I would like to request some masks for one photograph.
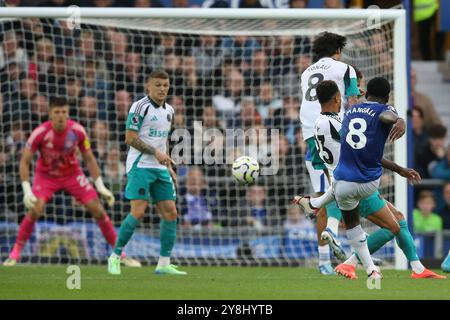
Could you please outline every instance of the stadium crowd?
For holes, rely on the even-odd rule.
[[[124,164],[127,148],[124,142],[125,125],[130,104],[145,95],[145,78],[150,71],[161,68],[170,74],[172,86],[168,101],[175,109],[174,129],[186,128],[193,134],[199,129],[216,128],[223,132],[228,128],[280,129],[281,135],[279,146],[280,169],[275,176],[247,189],[237,187],[230,179],[229,165],[178,166],[179,184],[178,204],[183,227],[253,226],[260,229],[270,225],[289,226],[306,225],[295,208],[289,206],[290,199],[296,194],[309,192],[304,161],[306,150],[299,121],[300,92],[300,75],[312,61],[310,38],[305,36],[253,37],[245,36],[223,37],[207,35],[187,36],[165,33],[125,30],[118,28],[94,26],[72,31],[65,21],[46,19],[25,19],[1,23],[0,70],[1,87],[0,92],[0,193],[1,219],[16,221],[16,214],[24,214],[18,169],[21,151],[32,129],[47,119],[48,102],[51,96],[62,95],[69,100],[71,118],[86,126],[96,156],[106,181],[119,200],[110,213],[114,222],[119,223],[128,210],[123,194],[126,178]],[[413,70],[411,75],[414,100],[411,116],[414,135],[415,167],[424,178],[435,178],[447,181],[440,192],[417,189],[417,208],[414,212],[414,221],[417,231],[437,231],[450,228],[450,147],[445,146],[447,128],[440,121],[429,98],[414,89],[416,75]],[[392,66],[387,40],[375,31],[365,39],[355,39],[354,44],[361,54],[371,56],[369,63],[382,65],[380,75],[390,76],[388,71]],[[59,195],[48,209],[63,221],[68,221],[66,208],[72,207],[72,199]],[[36,1],[5,1],[9,5],[65,6],[73,2],[64,0]],[[369,1],[323,1],[328,8],[354,4],[362,6],[374,3]],[[129,6],[158,7],[165,5],[156,0],[127,1]],[[86,6],[114,6],[115,0],[96,0],[77,3]],[[261,1],[243,0],[238,6],[248,8],[261,7]],[[284,1],[288,7],[301,8],[309,4],[304,0]],[[226,1],[212,0],[203,6],[219,7],[230,3]],[[173,7],[185,7],[190,3],[186,0],[173,0]],[[73,220],[85,214],[81,209],[72,213]],[[383,179],[386,189],[393,178],[387,174]],[[145,218],[158,223],[157,215]]]

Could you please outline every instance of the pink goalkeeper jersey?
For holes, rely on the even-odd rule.
[[[68,120],[66,129],[62,132],[58,132],[54,130],[50,121],[45,122],[36,128],[32,133],[27,142],[26,147],[33,152],[39,151],[39,157],[37,162],[36,171],[45,174],[59,177],[64,176],[68,176],[81,171],[80,165],[75,153],[76,153],[77,146],[83,154],[90,149],[90,144],[84,127],[80,124],[72,120]]]

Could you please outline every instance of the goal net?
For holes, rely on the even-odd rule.
[[[105,183],[116,195],[116,205],[106,209],[117,230],[130,209],[129,201],[124,197],[126,174],[124,165],[127,149],[124,139],[127,113],[131,103],[144,96],[146,76],[153,70],[162,69],[170,74],[171,84],[168,101],[175,109],[174,130],[171,136],[172,151],[191,139],[185,146],[192,146],[173,156],[177,161],[177,206],[179,214],[177,240],[173,253],[174,260],[181,264],[234,265],[315,265],[318,257],[315,222],[306,218],[299,208],[289,205],[293,195],[312,192],[305,164],[306,145],[301,135],[299,109],[301,101],[300,76],[303,70],[315,60],[310,49],[315,36],[322,31],[336,32],[348,37],[342,60],[360,70],[363,77],[361,87],[374,76],[385,76],[393,86],[392,102],[402,115],[406,114],[406,72],[403,10],[221,10],[206,9],[198,10],[85,9],[72,11],[69,18],[65,9],[42,10],[35,8],[1,10],[0,15],[1,44],[0,51],[0,74],[1,78],[0,113],[0,255],[4,261],[14,244],[20,222],[25,215],[18,166],[22,148],[33,129],[47,119],[47,109],[50,96],[63,96],[69,100],[71,118],[86,126]],[[94,220],[75,199],[59,191],[49,202],[22,254],[22,262],[56,262],[79,261],[91,263],[104,262],[111,251]],[[128,255],[153,264],[159,255],[159,216],[151,205],[125,250]],[[240,186],[231,175],[231,163],[237,156],[250,153],[259,160],[263,169],[272,168],[275,162],[278,168],[260,176],[254,186]],[[381,193],[406,214],[405,182],[385,171],[381,184]],[[404,145],[387,145],[386,156],[405,164],[406,151]],[[390,263],[395,261],[395,245],[392,241],[375,255]],[[342,229],[339,238],[349,254],[350,248]],[[366,231],[370,233],[377,228],[364,220]],[[239,138],[246,148],[238,149]],[[277,159],[269,161],[265,158],[277,155]]]

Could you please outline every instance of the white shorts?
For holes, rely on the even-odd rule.
[[[371,195],[379,189],[380,179],[378,179],[373,181],[365,183],[361,183],[345,181],[341,180],[335,181],[333,185],[333,190],[338,207],[342,210],[348,211],[355,209],[358,205],[360,200],[367,197]]]
[[[314,169],[311,161],[306,160],[305,162],[309,175],[312,186],[315,193],[323,193],[328,189],[329,185],[328,179],[323,170]]]

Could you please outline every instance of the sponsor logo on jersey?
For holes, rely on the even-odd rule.
[[[169,131],[167,130],[158,130],[154,128],[150,128],[149,131],[149,136],[152,137],[167,137],[169,135]]]

